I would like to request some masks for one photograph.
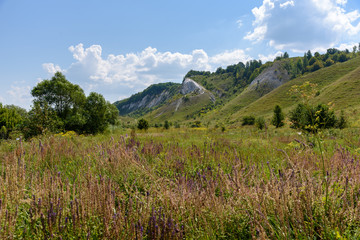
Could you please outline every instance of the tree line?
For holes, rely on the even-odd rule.
[[[56,72],[54,76],[49,80],[44,80],[36,85],[32,90],[30,94],[34,97],[33,106],[29,112],[21,108],[14,106],[3,106],[0,102],[0,138],[9,138],[12,132],[21,133],[27,138],[42,134],[49,132],[54,133],[68,131],[74,131],[80,134],[94,134],[103,132],[109,124],[115,124],[119,114],[118,109],[112,104],[104,99],[100,93],[91,92],[87,97],[80,86],[69,82],[61,72]]]

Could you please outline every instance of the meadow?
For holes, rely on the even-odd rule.
[[[172,128],[168,130],[151,128],[147,131],[124,129],[113,129],[102,135],[84,136],[69,132],[64,134],[48,135],[24,141],[22,139],[1,141],[0,148],[0,239],[360,239],[360,165],[359,161],[360,147],[360,130],[356,128],[326,130],[316,136],[305,135],[289,128],[258,130],[253,127],[242,127],[228,130],[200,128]]]

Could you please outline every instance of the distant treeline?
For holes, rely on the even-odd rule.
[[[324,55],[317,52],[313,55],[310,50],[304,53],[304,57],[289,58],[289,54],[286,52],[280,56],[276,57],[274,61],[286,60],[285,67],[293,79],[294,78],[307,72],[313,72],[325,67],[327,67],[339,62],[344,62],[356,56],[356,54],[358,47],[354,45],[352,53],[348,50],[341,51],[335,48],[329,48]],[[264,65],[261,60],[252,60],[245,63],[239,62],[238,64],[230,65],[225,69],[219,67],[215,72],[190,70],[185,76],[184,79],[196,76],[204,76],[209,77],[224,74],[230,74],[235,78],[234,85],[245,86],[249,84],[267,67],[273,63],[269,62]]]

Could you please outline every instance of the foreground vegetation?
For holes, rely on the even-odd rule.
[[[193,128],[150,129],[146,131],[113,130],[104,135],[92,136],[79,136],[72,132],[35,138],[28,141],[16,140],[2,141],[0,147],[0,236],[4,239],[163,239],[246,239],[257,238],[280,239],[358,239],[360,235],[360,168],[358,156],[360,152],[359,129],[327,130],[315,136],[300,134],[288,128],[257,131],[254,127],[243,127],[223,132],[219,129]]]

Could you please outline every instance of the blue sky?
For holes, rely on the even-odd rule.
[[[0,0],[0,101],[4,104],[13,104],[29,109],[32,103],[30,91],[41,79],[49,79],[57,71],[62,71],[69,81],[80,85],[87,94],[92,91],[98,92],[111,102],[124,98],[144,89],[151,84],[170,81],[181,82],[183,77],[190,69],[214,71],[217,67],[244,62],[253,59],[260,59],[265,62],[286,51],[292,56],[302,55],[308,50],[323,52],[328,48],[333,47],[352,50],[352,46],[360,42],[360,2],[356,0],[287,0],[209,1],[199,0],[195,1],[143,0],[121,1],[79,0],[75,1],[63,0]]]

